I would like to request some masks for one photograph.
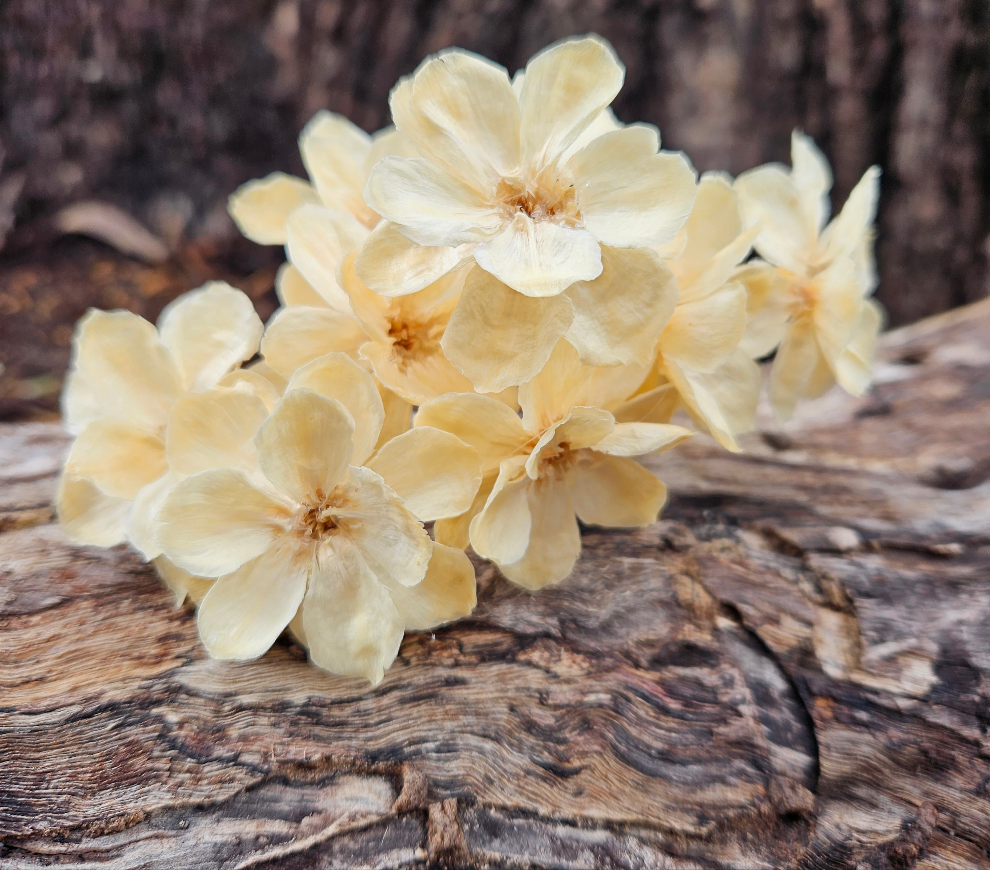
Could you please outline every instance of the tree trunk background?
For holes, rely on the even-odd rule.
[[[479,566],[479,607],[471,619],[435,632],[410,635],[378,688],[320,673],[286,640],[255,663],[210,662],[197,640],[194,619],[124,547],[104,552],[70,545],[54,524],[50,504],[67,440],[56,423],[0,424],[0,867],[17,870],[53,865],[110,870],[197,868],[587,868],[871,870],[990,868],[990,341],[990,300],[886,335],[873,392],[859,400],[834,392],[807,406],[789,428],[746,437],[746,454],[732,455],[702,439],[649,461],[671,486],[671,502],[657,526],[635,532],[585,530],[585,553],[569,582],[534,596],[505,582],[491,566]]]
[[[117,204],[152,230],[172,253],[165,276],[125,291],[122,300],[153,314],[175,294],[210,276],[248,281],[267,306],[277,253],[240,242],[224,210],[226,196],[241,182],[276,169],[302,172],[295,142],[300,127],[318,108],[331,108],[371,130],[388,123],[387,96],[390,86],[429,53],[453,44],[478,51],[515,70],[536,50],[565,35],[595,30],[611,40],[629,71],[615,108],[622,119],[657,123],[668,148],[686,150],[700,170],[723,169],[734,174],[768,160],[787,160],[791,128],[802,127],[820,142],[834,164],[838,205],[869,164],[885,169],[877,246],[882,279],[879,296],[897,325],[985,296],[990,289],[990,8],[986,0],[225,0],[5,0],[0,7],[0,236],[13,224],[0,265],[0,361],[8,367],[8,384],[0,383],[0,412],[10,417],[38,399],[49,410],[66,360],[70,325],[95,299],[91,273],[106,252],[52,244],[51,217],[64,205],[93,198]],[[50,284],[64,288],[47,305],[37,302]]]

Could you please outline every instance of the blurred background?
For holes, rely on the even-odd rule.
[[[799,126],[818,140],[835,167],[834,203],[839,206],[867,166],[878,162],[884,171],[878,228],[879,294],[895,326],[990,294],[990,4],[985,0],[222,0],[6,0],[0,4],[0,365],[0,421],[54,414],[75,320],[89,307],[126,307],[152,319],[171,298],[212,278],[225,278],[251,295],[264,318],[274,310],[273,278],[283,252],[246,243],[225,213],[226,198],[241,182],[277,169],[303,175],[295,139],[306,120],[321,107],[341,112],[370,132],[388,123],[387,95],[393,83],[430,53],[453,44],[483,53],[514,71],[534,52],[560,37],[594,30],[611,41],[627,68],[626,84],[614,107],[622,121],[646,120],[660,126],[664,148],[685,150],[699,170],[722,169],[734,174],[769,160],[788,161],[790,130]]]

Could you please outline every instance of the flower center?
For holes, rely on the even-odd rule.
[[[577,451],[572,450],[568,442],[548,445],[541,452],[539,457],[537,471],[539,479],[552,479],[561,480],[569,471],[575,463],[577,458]]]
[[[571,227],[580,225],[582,217],[577,201],[574,185],[547,168],[534,179],[526,180],[515,178],[501,180],[496,190],[496,204],[506,219],[511,221],[517,213],[525,214],[535,221],[545,220]]]
[[[403,368],[411,362],[413,358],[435,352],[439,347],[439,342],[444,330],[444,324],[435,318],[424,322],[413,321],[401,316],[392,316],[389,322],[388,337],[392,346],[393,355],[398,363]]]
[[[335,533],[339,528],[335,514],[335,491],[326,496],[322,490],[318,489],[311,499],[303,503],[296,519],[295,529],[304,538],[317,542]]]

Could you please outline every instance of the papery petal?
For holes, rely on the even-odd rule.
[[[287,223],[286,251],[289,259],[303,277],[332,308],[342,312],[351,312],[346,294],[337,283],[337,269],[347,254],[359,248],[368,236],[368,230],[349,213],[341,210],[312,205],[308,205],[295,210]]]
[[[663,356],[677,361],[681,365],[699,371],[712,371],[725,361],[737,348],[743,336],[747,324],[745,291],[741,284],[728,284],[701,300],[678,305],[660,336],[658,347]]]
[[[791,146],[792,178],[801,196],[802,205],[808,221],[819,233],[824,227],[830,211],[829,192],[832,186],[832,173],[827,161],[812,139],[798,130],[792,132]]]
[[[789,420],[799,400],[806,395],[809,382],[822,356],[816,340],[814,327],[809,317],[802,317],[791,325],[777,351],[772,367],[769,385],[769,398],[778,423],[782,424]]]
[[[365,332],[372,340],[381,341],[387,340],[390,327],[390,316],[392,309],[391,300],[369,289],[356,270],[356,263],[359,253],[351,253],[346,256],[338,271],[338,278],[341,286],[348,297],[351,310],[357,318]]]
[[[583,523],[607,527],[638,527],[653,524],[667,499],[666,486],[653,474],[630,458],[594,454],[586,460],[577,464],[573,474],[573,491],[574,509]]]
[[[339,401],[350,414],[353,421],[353,454],[347,462],[360,465],[371,455],[378,440],[385,418],[384,406],[378,389],[372,376],[346,355],[339,353],[331,353],[316,360],[299,369],[291,378],[287,390],[307,389],[327,398]]]
[[[519,166],[519,106],[504,68],[478,55],[459,49],[451,49],[425,60],[411,77],[400,81],[390,96],[390,105],[396,126],[424,156],[429,157],[478,192],[491,192],[501,178],[516,174]]]
[[[284,245],[286,238],[286,222],[293,211],[303,205],[317,203],[321,200],[313,187],[303,180],[277,171],[263,178],[250,181],[241,186],[228,199],[228,211],[242,234],[255,243],[266,245]]]
[[[582,361],[589,365],[610,366],[634,363],[646,364],[651,360],[658,337],[675,310],[678,298],[677,284],[672,273],[655,252],[646,248],[616,248],[602,247],[603,272],[595,281],[574,283],[566,292],[574,308],[574,318],[566,338],[579,351]]]
[[[839,257],[853,254],[864,242],[875,219],[878,200],[881,171],[879,167],[873,165],[864,175],[851,192],[841,212],[822,233],[821,242],[822,256],[827,262]]]
[[[470,525],[474,518],[485,506],[497,479],[497,474],[490,474],[483,478],[477,493],[469,508],[463,513],[455,517],[437,520],[434,526],[434,549],[438,545],[443,545],[461,550],[465,550],[470,544]]]
[[[773,264],[803,275],[815,249],[818,228],[806,217],[801,194],[788,171],[780,165],[771,164],[744,173],[737,178],[734,186],[739,196],[747,224],[759,225],[761,229],[754,245],[760,255]]]
[[[747,295],[747,324],[739,346],[753,359],[760,359],[773,352],[783,339],[791,314],[791,279],[775,267],[760,260],[755,260],[737,269],[733,274],[732,281],[744,285]]]
[[[110,418],[102,418],[89,424],[73,443],[66,461],[66,468],[74,476],[88,478],[107,495],[132,501],[143,486],[159,478],[167,470],[164,445],[160,437],[121,421]]]
[[[272,381],[254,368],[249,369],[238,369],[225,376],[219,383],[219,387],[228,389],[260,399],[268,412],[274,409],[280,398],[281,394]]]
[[[611,432],[593,446],[596,451],[615,456],[637,456],[673,448],[693,435],[691,431],[680,426],[647,422],[626,422],[616,424]]]
[[[198,609],[197,624],[202,642],[213,658],[229,660],[249,660],[263,655],[286,628],[298,609],[306,592],[311,557],[292,543],[287,542],[271,547],[233,572],[219,578],[208,591]]]
[[[279,269],[276,275],[275,284],[276,295],[282,306],[299,305],[321,308],[330,307],[327,302],[306,280],[293,264],[286,262]]]
[[[853,395],[862,395],[869,386],[871,379],[871,366],[880,332],[883,326],[884,318],[883,310],[875,300],[867,299],[864,304],[859,322],[849,342],[834,363],[835,376],[842,388]]]
[[[131,506],[131,501],[106,495],[90,480],[76,476],[66,469],[61,475],[56,496],[56,512],[61,529],[72,541],[91,546],[112,547],[124,541],[126,536],[128,514]]]
[[[414,406],[379,382],[378,385],[379,393],[382,399],[385,415],[384,422],[375,449],[380,449],[386,443],[411,428]]]
[[[387,589],[380,584],[354,545],[344,539],[335,539],[331,545],[322,549],[316,562],[302,608],[302,627],[311,662],[333,673],[364,678],[376,686],[397,654],[403,635],[404,626]]]
[[[161,578],[175,596],[176,607],[181,605],[188,596],[197,605],[201,603],[206,594],[215,582],[215,578],[204,578],[195,576],[180,568],[163,556],[159,556],[153,560],[156,570]]]
[[[441,345],[448,359],[469,378],[479,392],[497,393],[510,386],[521,384],[533,377],[545,364],[558,340],[566,331],[573,317],[571,302],[564,297],[534,298],[517,293],[481,268],[473,268],[468,274],[461,297],[441,341]]]
[[[453,366],[443,353],[439,344],[428,351],[422,350],[409,358],[396,354],[391,342],[373,343],[362,345],[361,356],[370,363],[381,382],[414,405],[422,404],[437,396],[450,392],[471,392],[473,388],[470,380]]]
[[[422,582],[413,587],[396,587],[389,590],[392,600],[407,631],[424,631],[470,615],[476,604],[476,584],[474,567],[466,554],[459,549],[434,543],[428,570]]]
[[[280,491],[298,502],[308,501],[321,492],[328,495],[343,478],[354,451],[355,424],[351,415],[342,403],[303,388],[294,388],[287,392],[257,433],[256,442],[260,468],[271,483]]]
[[[268,381],[280,397],[283,393],[287,385],[287,379],[276,371],[263,359],[259,359],[246,366],[245,370],[257,375]],[[259,392],[259,396],[267,400],[267,396]],[[230,378],[235,373],[232,373],[223,380]]]
[[[529,511],[532,518],[532,530],[529,536],[529,544],[522,559],[510,564],[499,564],[500,570],[510,580],[530,590],[536,590],[561,581],[570,574],[581,550],[581,541],[571,493],[571,480],[559,480],[551,479],[534,482],[527,489]]]
[[[417,427],[402,434],[385,445],[368,464],[369,468],[378,473],[403,501],[406,507],[421,521],[430,521],[459,515],[470,507],[482,479],[480,456],[475,449],[448,432],[428,427]]]
[[[370,174],[365,193],[366,200],[405,236],[421,246],[452,246],[476,242],[499,230],[504,220],[490,204],[491,192],[483,195],[435,164],[420,158],[387,157],[375,166]]]
[[[127,537],[129,543],[147,560],[153,560],[161,555],[161,549],[156,536],[158,523],[157,516],[166,498],[180,479],[168,471],[157,480],[150,483],[141,489],[135,499],[128,518]]]
[[[625,125],[619,121],[610,107],[606,107],[576,139],[561,156],[560,162],[564,163],[593,140],[604,134],[623,128]],[[513,87],[517,94],[521,94],[524,71],[520,70],[513,80]],[[657,143],[652,148],[653,153],[657,152],[660,142],[659,131],[651,125],[643,124],[635,125],[653,131]],[[516,83],[518,78],[518,88]]]
[[[526,166],[547,166],[557,160],[612,101],[621,88],[624,77],[624,68],[609,45],[598,36],[560,41],[538,53],[528,62],[519,99],[522,161]]]
[[[678,391],[670,382],[666,381],[658,386],[641,393],[618,406],[613,412],[617,423],[668,423],[676,410],[680,402]]]
[[[520,386],[518,395],[522,413],[523,426],[531,433],[540,433],[563,419],[578,402],[577,397],[589,374],[590,368],[582,364],[576,348],[567,341],[557,341],[548,360],[536,375]]]
[[[357,255],[356,268],[359,275],[368,286],[384,296],[399,296],[416,292],[423,289],[463,264],[470,258],[471,245],[464,245],[456,247],[436,246],[422,246],[402,235],[390,221],[382,221],[371,234]]]
[[[818,347],[832,365],[849,341],[860,320],[864,304],[863,296],[857,278],[855,266],[851,259],[843,258],[835,262],[817,276],[818,297],[812,313]]]
[[[254,438],[269,412],[264,401],[252,393],[226,388],[218,388],[204,392],[188,394],[180,398],[171,411],[165,438],[165,451],[170,471],[181,476],[189,476],[206,470],[218,468],[234,468],[249,474],[257,468],[257,454]]]
[[[641,247],[662,245],[672,241],[691,213],[696,194],[696,173],[682,154],[650,151],[643,143],[650,138],[642,127],[630,126],[599,137],[568,161],[567,168],[574,178],[577,198],[585,227],[604,245],[620,247]]]
[[[517,452],[531,436],[524,430],[519,418],[508,406],[492,397],[468,393],[455,394],[451,393],[439,397],[420,406],[414,421],[415,427],[431,427],[448,432],[475,449],[481,459],[482,471],[486,475],[498,470],[502,460]]]
[[[689,413],[700,428],[709,431],[726,449],[736,452],[740,450],[734,436],[753,430],[762,381],[760,369],[744,351],[738,350],[711,373],[704,373],[681,367],[668,360],[664,370],[670,377]]]
[[[524,556],[531,539],[532,517],[529,506],[528,491],[532,482],[524,472],[524,457],[514,457],[503,462],[497,480],[483,509],[475,516],[470,525],[470,542],[475,551],[480,555],[501,565],[516,562]]]
[[[304,165],[323,203],[331,207],[344,209],[368,227],[373,226],[378,216],[364,203],[363,190],[366,178],[365,165],[372,147],[370,136],[341,115],[321,110],[307,123],[299,137],[299,147]]]
[[[592,235],[585,230],[568,228],[546,220],[535,221],[523,212],[518,212],[510,223],[491,241],[474,248],[474,258],[482,268],[516,291],[530,297],[546,297],[558,295],[577,281],[591,281],[602,273],[602,255],[598,243]]]
[[[88,424],[103,416],[105,412],[96,392],[76,369],[70,369],[66,375],[60,402],[63,423],[72,436],[80,434]]]
[[[346,502],[335,509],[339,517],[346,519],[337,520],[380,582],[391,588],[397,586],[412,586],[423,580],[430,557],[432,542],[422,525],[378,474],[367,468],[351,467],[341,489],[346,492]]]
[[[386,157],[391,156],[414,157],[420,156],[413,143],[394,126],[388,126],[373,133],[371,139],[371,147],[365,159],[364,175],[366,179],[375,164]]]
[[[614,419],[610,413],[597,408],[577,407],[572,409],[565,419],[547,429],[536,443],[526,461],[526,473],[534,480],[541,476],[541,460],[554,455],[558,446],[565,443],[569,449],[575,450],[596,445],[614,430]]]
[[[293,306],[279,311],[269,325],[261,342],[261,351],[268,365],[285,378],[290,378],[295,371],[306,364],[331,352],[340,352],[356,358],[360,347],[369,339],[358,320],[353,315],[326,308],[312,308],[304,306]]]
[[[290,508],[273,495],[259,489],[241,472],[229,468],[204,472],[179,482],[167,497],[158,515],[157,541],[165,555],[180,567],[198,576],[217,577],[230,573],[267,550],[284,533],[291,518]]]
[[[164,426],[169,409],[182,390],[180,375],[172,356],[162,343],[155,328],[141,317],[125,311],[105,312],[92,309],[79,321],[73,341],[73,367],[89,395],[90,408],[95,402],[105,414],[152,431]]]

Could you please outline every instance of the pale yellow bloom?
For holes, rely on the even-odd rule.
[[[228,373],[257,352],[263,327],[248,297],[223,282],[212,282],[175,300],[161,314],[157,328],[131,312],[90,311],[79,323],[73,343],[73,359],[63,395],[63,419],[75,439],[68,456],[56,500],[61,527],[76,541],[110,547],[128,538],[140,548],[146,537],[146,507],[170,480],[166,455],[172,411],[200,391],[217,386]],[[243,387],[230,393],[248,398]],[[144,552],[149,559],[157,552]]]
[[[671,448],[692,434],[679,426],[650,423],[617,423],[610,410],[633,392],[645,373],[640,367],[596,368],[582,365],[575,348],[561,340],[541,374],[519,389],[522,419],[504,405],[484,395],[449,394],[422,405],[413,424],[446,430],[479,451],[488,496],[443,528],[437,523],[438,540],[445,534],[456,545],[467,524],[471,546],[481,555],[496,562],[507,578],[532,590],[563,580],[571,571],[582,547],[576,518],[588,524],[611,527],[635,527],[654,523],[667,495],[663,482],[629,457]]]
[[[316,664],[339,674],[363,676],[376,684],[395,656],[404,630],[426,628],[470,613],[475,601],[473,569],[464,555],[432,543],[421,522],[462,513],[473,499],[481,477],[477,451],[450,434],[427,428],[407,431],[373,454],[385,413],[374,379],[344,354],[330,354],[300,369],[255,438],[255,469],[209,469],[179,482],[167,496],[158,515],[157,537],[166,557],[180,569],[198,577],[217,577],[199,606],[198,626],[206,648],[216,658],[247,659],[262,655],[291,622]]]
[[[680,288],[677,303],[657,342],[654,369],[635,399],[615,411],[617,420],[667,422],[678,407],[683,407],[701,429],[709,431],[727,449],[739,451],[735,436],[753,428],[761,381],[758,365],[739,346],[747,323],[745,287],[731,276],[737,265],[749,255],[757,230],[746,228],[730,178],[710,172],[701,179],[694,208],[674,247],[676,253],[668,262]]]
[[[792,139],[792,169],[772,164],[742,174],[735,185],[748,218],[762,226],[754,246],[763,259],[742,267],[735,276],[748,287],[749,321],[742,346],[756,359],[777,350],[770,381],[770,399],[780,423],[789,419],[799,399],[819,396],[836,381],[853,395],[859,395],[869,386],[871,361],[883,318],[882,309],[869,296],[877,286],[872,250],[874,221],[879,190],[880,168],[872,166],[853,190],[840,214],[828,224],[832,177],[828,163],[809,137],[795,130]]]
[[[517,95],[504,69],[467,51],[450,50],[428,60],[393,90],[390,102],[395,126],[418,151],[419,157],[386,157],[372,169],[365,192],[366,202],[388,220],[379,223],[360,251],[356,268],[370,288],[389,297],[417,292],[463,264],[474,263],[442,341],[445,354],[481,391],[494,392],[525,382],[543,367],[558,339],[565,335],[589,364],[612,365],[648,360],[674,291],[671,275],[652,248],[671,241],[689,214],[695,194],[695,174],[682,155],[660,152],[657,130],[639,125],[618,128],[603,112],[621,88],[624,72],[610,46],[596,36],[563,41],[536,55],[527,66]],[[576,152],[572,148],[593,124],[601,132]]]

